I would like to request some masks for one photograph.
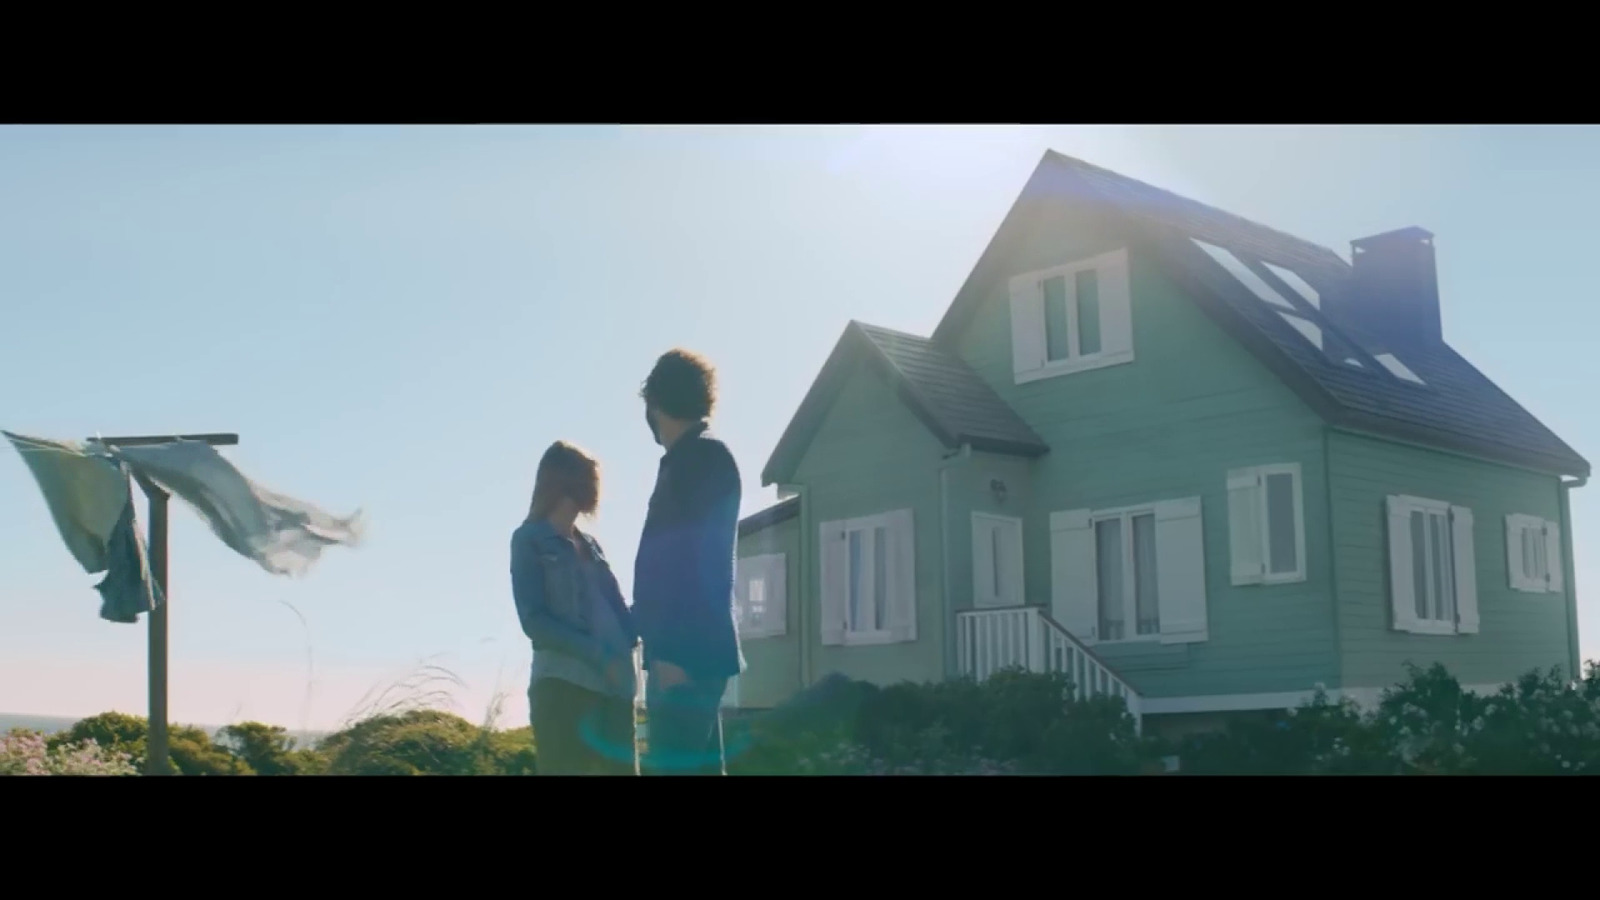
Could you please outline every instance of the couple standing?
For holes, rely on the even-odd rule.
[[[727,682],[744,668],[732,611],[735,546],[742,483],[728,447],[706,433],[716,396],[713,367],[694,354],[675,349],[659,358],[641,391],[651,432],[664,450],[634,565],[634,604],[629,608],[598,542],[575,526],[579,516],[593,516],[599,504],[599,463],[569,442],[555,442],[540,461],[528,516],[511,541],[511,576],[517,613],[534,649],[529,699],[539,774],[634,774],[635,646],[643,642],[649,733],[644,769],[651,774],[721,774],[724,767],[720,704]]]

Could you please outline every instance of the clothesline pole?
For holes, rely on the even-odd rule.
[[[170,595],[168,580],[168,493],[143,477],[137,479],[149,502],[149,524],[148,553],[152,578],[162,599],[148,614],[148,706],[147,775],[169,775],[171,771],[168,760],[168,631]],[[94,438],[104,444],[123,447],[156,445],[181,441],[200,441],[213,446],[231,446],[239,444],[238,434],[197,434],[187,435]]]

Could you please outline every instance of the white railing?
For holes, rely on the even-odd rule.
[[[1071,683],[1074,698],[1080,700],[1096,696],[1115,696],[1123,699],[1136,724],[1142,721],[1139,694],[1070,633],[1046,614],[1041,606],[1023,606],[995,609],[962,611],[957,613],[958,661],[961,674],[981,681],[1004,669],[1017,668],[1031,672],[1057,672],[1065,674]]]

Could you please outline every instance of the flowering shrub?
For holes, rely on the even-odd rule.
[[[128,753],[103,748],[92,739],[79,743],[62,744],[52,747],[45,736],[36,732],[18,729],[0,737],[0,775],[73,775],[106,776],[136,775],[138,771]]]

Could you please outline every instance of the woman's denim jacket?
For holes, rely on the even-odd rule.
[[[548,650],[562,652],[602,667],[609,660],[630,655],[638,640],[631,609],[625,603],[618,584],[598,543],[592,537],[574,530],[604,574],[605,596],[615,612],[627,646],[618,647],[602,646],[591,621],[591,605],[585,595],[587,586],[574,545],[544,521],[526,521],[514,532],[511,544],[511,574],[514,599],[521,624],[535,651]]]

